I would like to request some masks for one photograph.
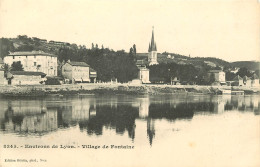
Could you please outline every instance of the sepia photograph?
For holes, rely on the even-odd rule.
[[[260,31],[260,0],[0,0],[0,167],[171,167],[260,167],[260,162]]]

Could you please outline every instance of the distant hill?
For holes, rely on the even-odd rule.
[[[168,53],[164,52],[166,53],[158,53],[157,58],[158,56],[158,62],[161,63],[171,63],[173,62],[179,64],[191,64],[195,66],[196,67],[200,67],[203,65],[207,65],[213,67],[218,67],[216,66],[230,68],[236,67],[240,68],[245,67],[250,70],[254,71],[260,68],[260,62],[252,61],[246,61],[228,62],[226,61],[218,58],[206,57],[191,57],[173,53]],[[147,53],[137,53],[137,59],[147,59]]]
[[[235,67],[241,67],[239,68],[245,67],[250,70],[256,71],[255,70],[260,68],[260,62],[252,61],[238,61],[236,62],[232,62],[231,65]]]
[[[85,48],[85,46],[75,44],[71,44],[66,42],[54,41],[47,41],[46,39],[42,39],[35,37],[28,37],[25,35],[22,36],[20,35],[16,38],[0,38],[0,57],[4,57],[11,51],[24,51],[41,50],[45,52],[50,53],[57,54],[61,48],[67,48],[75,50],[75,51],[81,48]],[[260,62],[250,61],[246,61],[228,62],[224,60],[218,58],[206,57],[192,57],[178,54],[174,53],[162,52],[164,53],[158,53],[158,63],[169,63],[186,64],[190,64],[198,68],[205,65],[213,67],[217,67],[218,66],[224,68],[230,69],[234,67],[240,68],[245,67],[250,70],[254,71],[260,68]],[[147,59],[147,53],[137,53],[137,59]]]

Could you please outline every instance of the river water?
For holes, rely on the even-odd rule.
[[[2,166],[201,166],[260,166],[260,99],[257,95],[241,96],[233,96],[229,95],[219,96],[197,95],[167,95],[137,96],[115,95],[111,96],[91,95],[79,95],[68,97],[53,96],[33,99],[25,98],[0,98],[0,157]],[[17,162],[9,162],[8,159],[15,159]],[[48,148],[34,148],[36,147],[50,147]],[[37,163],[31,160],[36,159]]]

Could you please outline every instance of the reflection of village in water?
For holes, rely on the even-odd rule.
[[[134,141],[136,128],[136,120],[146,122],[147,136],[151,145],[156,133],[156,124],[161,122],[155,121],[164,119],[171,122],[181,119],[190,121],[197,114],[220,114],[226,111],[234,110],[243,112],[247,111],[252,112],[256,115],[260,114],[259,98],[255,96],[193,96],[180,98],[168,97],[136,97],[126,96],[98,97],[82,96],[71,98],[49,98],[42,100],[14,100],[12,99],[0,101],[0,129],[5,133],[14,133],[28,135],[43,135],[49,132],[64,129],[78,125],[81,131],[87,133],[87,135],[102,135],[104,128],[114,129],[117,134],[123,134],[127,132],[129,137]]]

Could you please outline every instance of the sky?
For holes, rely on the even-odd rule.
[[[257,0],[33,0],[32,0],[0,0],[0,37],[5,37],[10,38],[19,35],[26,35],[30,37],[38,37],[44,39],[75,43],[79,45],[86,45],[89,49],[93,43],[115,50],[119,50],[123,49],[128,52],[131,47],[136,44],[137,52],[142,53],[146,53],[151,39],[152,27],[154,26],[155,39],[159,53],[166,51],[171,53],[175,53],[193,57],[215,57],[229,61],[243,61],[260,60],[260,2]]]

